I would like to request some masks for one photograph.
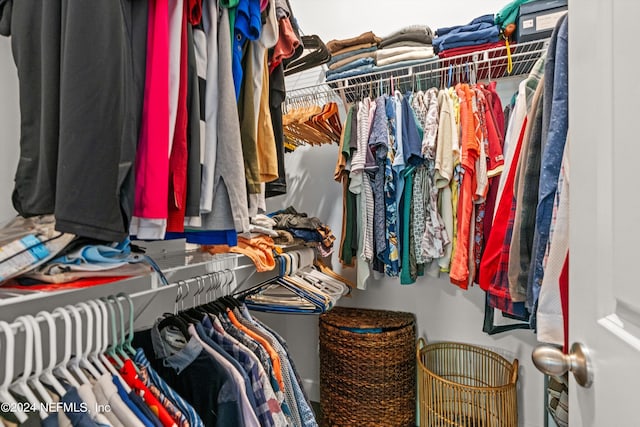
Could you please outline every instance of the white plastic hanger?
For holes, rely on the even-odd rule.
[[[34,334],[30,320],[25,316],[18,316],[15,321],[23,326],[25,331],[25,336],[24,367],[23,372],[17,380],[12,384],[11,389],[23,396],[29,403],[33,409],[38,408],[37,412],[41,419],[45,419],[47,417],[47,413],[42,410],[40,403],[41,403],[30,388],[27,382],[32,372],[34,353],[33,351],[34,347]]]
[[[43,359],[42,336],[40,326],[36,317],[30,316],[25,316],[25,318],[31,325],[33,332],[34,362],[33,364],[32,375],[28,378],[27,383],[31,385],[36,392],[40,401],[48,404],[52,404],[53,400],[49,393],[48,393],[40,379],[43,372]]]
[[[82,358],[83,351],[82,346],[82,334],[83,328],[81,316],[78,308],[72,305],[68,305],[64,307],[73,315],[75,326],[75,332],[74,336],[75,340],[75,344],[74,357],[69,362],[69,369],[78,377],[80,384],[90,384],[89,380],[80,366],[80,362]]]
[[[47,367],[43,371],[41,378],[47,383],[51,385],[59,396],[63,396],[66,392],[64,387],[53,374],[53,370],[57,362],[57,330],[54,317],[50,312],[42,311],[36,315],[36,318],[43,317],[48,324],[49,336],[49,358]]]
[[[93,344],[93,337],[96,333],[96,329],[94,327],[94,322],[93,309],[86,303],[82,302],[77,304],[78,307],[84,311],[87,319],[86,336],[86,340],[85,347],[82,353],[82,356],[80,360],[80,367],[86,369],[96,380],[101,375],[89,359],[89,355],[91,352]]]
[[[96,323],[95,326],[95,345],[89,355],[89,359],[102,375],[110,373],[107,367],[99,357],[99,354],[102,350],[102,344],[106,336],[104,336],[103,315],[101,308],[96,301],[91,300],[87,303],[94,311]]]
[[[113,318],[114,317],[112,307],[106,303],[106,298],[101,298],[95,301],[99,306],[103,316],[103,324],[102,347],[99,354],[100,359],[111,374],[119,378],[122,385],[128,394],[131,390],[130,386],[124,381],[119,373],[112,363],[107,359],[106,354],[109,344],[109,316],[107,310],[108,306]],[[112,326],[114,343],[116,341],[115,322],[112,317]],[[109,355],[115,359],[118,358],[114,351],[113,355],[110,353]]]
[[[15,399],[9,392],[9,386],[12,382],[13,376],[15,342],[15,338],[12,330],[9,324],[4,321],[0,321],[0,328],[4,332],[5,338],[5,362],[4,377],[0,386],[0,400],[6,404],[13,405],[14,408],[19,409],[18,403]],[[17,411],[14,414],[20,423],[26,422],[28,418],[27,414],[23,412]]]
[[[78,388],[80,385],[67,368],[67,365],[71,358],[72,321],[70,315],[63,307],[57,307],[52,313],[59,313],[63,319],[64,323],[64,356],[62,361],[55,368],[54,372],[59,375],[72,386]]]

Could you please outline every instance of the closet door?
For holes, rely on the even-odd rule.
[[[588,388],[579,386],[574,375],[570,375],[570,426],[623,426],[640,425],[638,391],[640,384],[640,178],[640,98],[638,42],[640,3],[636,0],[572,0],[569,7],[570,157],[570,196],[571,210],[569,344],[582,343],[589,352],[592,364],[593,384]]]

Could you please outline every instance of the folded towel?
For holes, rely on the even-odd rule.
[[[380,59],[376,59],[376,65],[381,66],[389,65],[407,61],[416,60],[421,60],[433,58],[435,56],[433,48],[426,49],[414,50]]]
[[[339,50],[335,52],[332,52],[332,57],[334,57],[349,53],[350,52],[358,50],[370,48],[372,47],[377,48],[377,43],[364,43],[360,44],[346,47]]]
[[[333,55],[328,63],[330,65],[335,63],[355,56],[360,54],[369,52],[373,52],[377,50],[377,46],[371,46],[371,47],[355,50],[344,53],[337,55]]]
[[[339,73],[367,65],[372,65],[375,63],[375,59],[372,57],[368,57],[362,58],[350,62],[346,64],[339,68],[334,69],[327,71],[326,76],[328,77],[334,74]]]
[[[421,47],[404,47],[388,48],[380,49],[375,52],[375,56],[377,61],[398,55],[409,53],[413,52],[418,53],[422,52],[433,55],[433,50],[432,46],[423,46]]]
[[[436,37],[433,41],[434,49],[438,52],[448,49],[470,45],[476,45],[484,43],[497,42],[499,39],[500,30],[498,26],[494,24],[482,23],[477,24],[472,24],[468,26],[460,27],[447,33],[443,36]]]
[[[443,27],[436,30],[436,36],[441,37],[451,32],[468,31],[472,31],[471,29],[474,25],[483,24],[489,24],[489,26],[495,24],[493,14],[487,14],[475,18],[467,24],[450,27]]]
[[[425,43],[420,41],[416,41],[406,40],[404,41],[400,41],[389,44],[385,44],[384,49],[389,49],[399,47],[431,47],[431,43]]]
[[[368,51],[370,52],[365,52],[354,55],[343,59],[333,63],[329,65],[329,70],[335,70],[340,68],[360,59],[365,58],[376,58],[376,51]]]
[[[332,40],[327,43],[327,48],[333,53],[338,51],[343,48],[360,44],[367,43],[373,43],[378,44],[382,39],[376,36],[373,32],[369,31],[362,34],[358,36],[346,39],[338,40]]]
[[[430,44],[433,37],[433,32],[427,25],[412,25],[403,28],[390,34],[380,42],[380,47],[384,47],[402,41],[415,41]]]

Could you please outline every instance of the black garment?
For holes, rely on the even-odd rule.
[[[265,197],[271,197],[286,194],[287,189],[285,167],[284,152],[284,136],[281,106],[285,99],[286,95],[283,64],[281,64],[270,73],[269,82],[269,100],[270,110],[277,152],[278,172],[278,179],[271,182],[266,183]]]
[[[232,402],[219,404],[219,394],[228,393],[228,389],[223,389],[227,381],[233,381],[222,367],[213,361],[204,348],[187,366],[180,370],[164,365],[168,358],[158,357],[152,343],[151,330],[136,332],[134,339],[134,347],[143,349],[148,358],[152,368],[164,379],[166,383],[192,406],[201,418],[205,426],[228,425],[241,425],[242,418],[239,405]],[[217,423],[220,416],[220,424]]]
[[[187,195],[185,217],[196,217],[200,215],[201,180],[202,172],[202,167],[200,161],[201,152],[200,129],[200,96],[195,53],[195,48],[193,36],[193,27],[191,23],[187,23],[188,53],[188,76],[187,109],[188,117],[187,140],[188,157],[187,166]]]
[[[120,241],[126,237],[133,208],[134,193],[133,170],[142,106],[146,57],[147,2],[128,0],[95,0],[89,4],[79,0],[46,1],[34,0],[8,0],[0,12],[3,30],[10,29],[13,55],[17,67],[20,84],[21,129],[20,156],[12,199],[15,209],[24,216],[55,213],[57,230],[106,241]]]
[[[156,427],[163,427],[163,425],[160,421],[158,417],[150,408],[145,402],[141,396],[137,395],[134,391],[130,391],[128,396],[131,401],[150,422]]]

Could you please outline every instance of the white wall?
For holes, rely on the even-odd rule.
[[[369,282],[367,291],[354,291],[353,298],[342,300],[342,305],[358,307],[406,311],[416,313],[420,335],[430,340],[450,340],[471,343],[494,348],[507,355],[518,358],[520,362],[519,404],[520,426],[543,426],[543,376],[532,366],[530,354],[536,341],[533,331],[520,330],[491,337],[482,332],[484,309],[484,292],[477,287],[464,291],[449,283],[446,276],[440,279],[420,278],[415,285],[403,286],[395,279]],[[446,2],[401,0],[392,2],[371,2],[364,0],[314,2],[303,0],[292,0],[292,7],[305,34],[318,34],[325,42],[334,38],[346,38],[371,30],[381,36],[407,25],[420,23],[429,25],[434,30],[438,27],[464,23],[479,15],[498,11],[507,1],[491,0],[480,2],[468,0],[450,0]],[[342,218],[342,186],[333,180],[333,172],[338,152],[337,145],[321,147],[303,147],[285,156],[289,194],[268,200],[268,208],[273,210],[292,205],[300,210],[322,218],[339,237]],[[313,397],[317,398],[319,373],[317,316],[289,316],[265,314],[261,317],[282,332],[287,339],[297,365]],[[517,82],[511,79],[497,83],[501,98],[508,99],[517,86]],[[336,271],[350,278],[355,276],[352,268],[343,269],[335,255],[331,261]]]

